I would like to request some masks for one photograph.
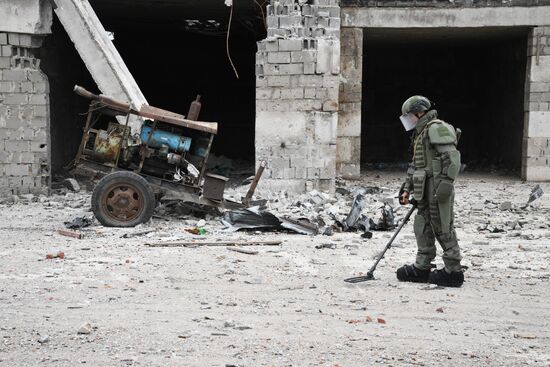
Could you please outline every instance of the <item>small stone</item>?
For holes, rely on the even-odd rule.
[[[86,322],[78,329],[77,334],[90,334],[92,331],[92,327],[90,323],[88,322]]]
[[[499,206],[499,209],[502,211],[506,211],[511,209],[512,207],[512,203],[509,201],[504,201],[506,202],[502,202]]]
[[[39,340],[38,338],[38,341],[41,345],[42,344],[48,343],[50,340],[49,336],[47,335],[42,336]]]
[[[62,182],[65,187],[74,192],[79,192],[80,190],[80,186],[78,182],[75,179],[71,178],[67,178]]]
[[[206,225],[206,221],[203,219],[202,219],[198,221],[196,225],[197,228],[201,228],[205,226]]]

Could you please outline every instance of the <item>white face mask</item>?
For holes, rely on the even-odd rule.
[[[418,119],[413,113],[409,113],[404,115],[400,116],[400,120],[404,127],[406,131],[409,131],[415,128]]]

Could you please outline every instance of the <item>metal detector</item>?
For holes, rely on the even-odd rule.
[[[383,250],[379,255],[377,259],[373,265],[369,270],[365,276],[361,276],[344,279],[345,282],[352,283],[358,283],[370,280],[374,280],[374,272],[377,266],[381,260],[384,256],[386,252],[391,246],[393,242],[401,230],[404,226],[409,220],[412,214],[417,207],[418,202],[414,199],[411,199],[410,202],[412,206],[408,213],[406,215],[394,234]]]

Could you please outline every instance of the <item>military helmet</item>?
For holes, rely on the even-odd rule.
[[[416,95],[409,98],[403,103],[402,108],[402,114],[405,115],[409,113],[415,114],[420,112],[429,110],[433,105],[431,101],[427,98],[423,96]]]

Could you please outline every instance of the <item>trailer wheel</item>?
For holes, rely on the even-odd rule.
[[[92,211],[99,222],[105,226],[112,227],[132,227],[148,221],[152,217],[155,206],[155,199],[153,190],[145,179],[134,172],[121,171],[109,174],[100,180],[94,189],[92,196]]]

